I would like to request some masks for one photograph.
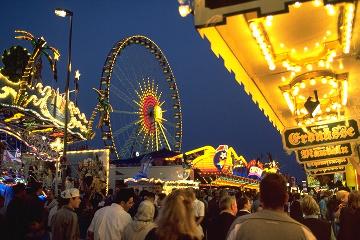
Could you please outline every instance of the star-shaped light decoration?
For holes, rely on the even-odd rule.
[[[60,54],[58,52],[54,52],[54,60],[57,61],[59,60]]]
[[[81,75],[78,69],[77,71],[76,69],[75,74],[75,79],[78,81],[79,80]]]
[[[226,152],[223,152],[220,154],[220,158],[223,159],[221,160],[226,159],[227,155],[227,153]]]

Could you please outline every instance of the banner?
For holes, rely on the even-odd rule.
[[[345,166],[349,163],[348,159],[335,159],[331,160],[321,161],[316,161],[304,164],[305,170],[308,171],[323,169],[331,167],[338,167]]]
[[[359,139],[360,135],[357,123],[355,120],[351,119],[352,120],[333,122],[331,123],[315,125],[301,128],[286,129],[282,136],[284,148],[287,150],[295,150],[318,146],[326,145],[343,142],[350,142]]]
[[[345,172],[346,169],[345,166],[342,166],[338,167],[333,167],[322,169],[307,171],[307,174],[314,175],[321,175],[332,174],[341,172]]]
[[[319,147],[309,148],[298,150],[296,152],[296,158],[298,162],[302,164],[307,162],[311,162],[321,160],[337,159],[340,158],[351,157],[353,154],[352,148],[350,143],[345,143],[341,144],[333,145]]]

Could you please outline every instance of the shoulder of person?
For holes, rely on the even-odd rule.
[[[156,231],[157,227],[155,227],[149,231],[145,238],[145,240],[156,240],[158,239],[156,233]]]

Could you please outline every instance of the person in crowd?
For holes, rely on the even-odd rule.
[[[341,211],[339,220],[340,222],[340,227],[338,236],[338,240],[349,240],[360,239],[359,222],[360,224],[360,192],[358,191],[354,191],[349,194],[347,206]]]
[[[298,193],[294,193],[293,196],[293,200],[290,206],[290,217],[291,217],[297,221],[301,222],[303,218],[303,215],[300,204],[300,194]]]
[[[333,227],[335,235],[336,236],[338,236],[340,226],[339,219],[342,209],[346,207],[348,202],[348,200],[349,192],[345,190],[340,190],[336,192],[336,199],[334,204],[335,206],[332,213],[333,215]]]
[[[90,239],[99,240],[121,240],[124,232],[125,227],[130,223],[132,219],[128,211],[133,206],[134,202],[134,190],[127,188],[123,188],[116,192],[115,196],[111,205],[100,209],[96,211],[88,230],[88,234]]]
[[[86,239],[87,235],[87,231],[93,218],[95,211],[91,203],[89,198],[90,196],[86,194],[85,194],[82,199],[79,209],[78,214],[79,225],[80,231],[80,238],[82,239]]]
[[[215,190],[217,191],[212,192],[213,196],[209,202],[208,203],[208,209],[207,222],[210,224],[218,215],[220,211],[219,208],[220,195],[220,191],[219,190]]]
[[[153,203],[154,205],[155,201],[155,193],[148,191],[144,194],[143,199],[143,200],[147,200]]]
[[[131,209],[129,209],[128,213],[133,217],[134,217],[140,204],[145,198],[148,195],[149,191],[144,189],[142,190],[141,191],[138,196],[136,195],[134,195],[134,203]]]
[[[44,202],[38,197],[43,194],[43,190],[42,183],[34,181],[30,183],[32,184],[28,184],[27,193],[25,197],[25,209],[26,211],[21,214],[24,219],[26,227],[26,234],[25,239],[37,239],[41,238],[45,235],[46,231],[46,213],[44,207]]]
[[[159,212],[160,210],[164,204],[166,196],[166,195],[165,193],[161,193],[157,195],[159,196],[158,197],[156,202],[156,206],[158,210]]]
[[[112,204],[113,200],[113,196],[114,192],[113,189],[110,188],[108,191],[108,193],[105,199],[105,204],[103,205],[107,206],[110,206]]]
[[[18,184],[12,187],[14,195],[13,199],[10,202],[7,208],[6,215],[6,223],[7,235],[6,239],[12,240],[23,239],[25,238],[26,228],[25,217],[24,219],[23,215],[26,210],[26,206],[25,204],[26,194],[25,185],[23,184]],[[12,223],[17,223],[15,224]]]
[[[338,204],[338,208],[336,212],[335,213],[335,218],[339,218],[340,214],[342,209],[346,207],[348,202],[349,192],[345,190],[340,190],[336,193],[336,197]]]
[[[246,215],[251,213],[251,209],[252,205],[249,198],[247,196],[243,195],[238,200],[238,207],[239,211],[237,212],[237,216],[241,216]]]
[[[261,194],[257,193],[253,202],[252,207],[252,212],[257,212],[262,210],[263,209],[262,204],[260,201],[260,195]]]
[[[324,220],[320,219],[319,218],[320,212],[320,208],[319,206],[313,197],[309,195],[307,195],[302,199],[301,203],[301,207],[304,214],[304,218],[301,222],[310,229],[317,239],[318,240],[334,240],[336,239],[334,234],[330,223]]]
[[[75,213],[75,209],[79,208],[80,202],[81,204],[80,194],[79,190],[75,188],[70,188],[72,189],[67,189],[61,193],[61,197],[64,204],[55,214],[52,218],[51,227],[51,232],[52,240],[76,240],[80,239],[80,233],[77,214]]]
[[[47,191],[47,200],[44,207],[47,213],[47,226],[49,231],[51,227],[51,221],[53,216],[54,216],[58,209],[58,203],[57,199],[56,199],[53,191],[52,190],[48,190],[50,191]]]
[[[260,200],[264,209],[258,212],[239,217],[236,219],[230,228],[228,235],[227,240],[243,239],[254,240],[261,240],[265,239],[270,240],[285,239],[290,240],[294,239],[315,240],[315,237],[308,228],[290,217],[284,212],[284,205],[288,198],[288,196],[285,178],[279,174],[271,173],[265,176],[260,183]]]
[[[204,233],[201,223],[203,222],[205,215],[205,207],[204,203],[196,198],[195,189],[191,188],[187,188],[186,191],[190,199],[192,199],[193,203],[194,212],[195,216],[195,220],[200,232]]]
[[[208,239],[211,240],[223,240],[226,238],[228,230],[235,219],[238,211],[236,199],[234,196],[231,196],[227,195],[222,198],[219,203],[220,213],[218,216],[210,226],[208,233]]]
[[[327,217],[327,204],[329,199],[328,198],[329,196],[327,192],[325,192],[321,197],[319,202],[320,214],[322,219],[326,219]]]
[[[144,240],[202,240],[202,234],[199,230],[195,221],[193,205],[193,199],[190,198],[188,193],[184,190],[178,189],[169,194],[166,198],[163,206],[156,221],[157,227],[153,228],[148,234]]]
[[[123,238],[125,240],[144,240],[147,235],[151,229],[152,229],[156,226],[153,222],[155,212],[155,208],[154,204],[150,201],[149,200],[145,200],[140,203],[140,204],[137,212],[135,216],[133,221],[125,227]]]

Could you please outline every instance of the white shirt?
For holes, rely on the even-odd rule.
[[[95,214],[89,227],[88,231],[93,232],[94,234],[94,240],[121,240],[125,227],[132,221],[131,217],[119,204],[113,203],[112,205],[99,209]]]
[[[195,216],[196,217],[204,217],[205,215],[205,204],[201,201],[197,199],[195,199],[194,203],[193,201],[193,205]]]

